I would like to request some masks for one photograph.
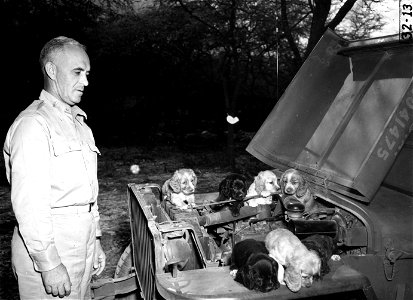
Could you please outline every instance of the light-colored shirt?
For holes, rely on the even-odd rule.
[[[97,154],[100,154],[96,146],[92,132],[85,122],[86,114],[77,106],[70,106],[56,98],[43,89],[39,98],[21,112],[9,129],[4,145],[3,152],[6,168],[6,176],[11,185],[11,197],[13,209],[18,223],[19,229],[30,255],[34,261],[35,269],[39,271],[48,271],[58,266],[61,262],[58,252],[54,244],[54,237],[51,213],[54,208],[73,206],[83,206],[92,204],[91,209],[96,225],[96,236],[101,236],[97,201],[98,191],[97,168]]]

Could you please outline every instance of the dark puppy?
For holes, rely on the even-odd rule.
[[[308,237],[302,240],[302,243],[306,246],[308,250],[312,250],[316,251],[319,256],[321,260],[320,277],[321,279],[325,275],[330,272],[330,268],[328,262],[335,251],[336,251],[337,247],[333,240],[330,236],[316,234]]]
[[[262,292],[268,292],[275,289],[279,289],[280,285],[277,278],[278,269],[278,265],[276,261],[268,255],[268,251],[265,246],[265,243],[261,241],[257,241],[253,239],[246,239],[235,244],[232,254],[230,270],[237,271],[234,280],[242,284],[251,290],[256,290]]]
[[[239,216],[241,207],[245,205],[243,201],[245,197],[247,192],[246,177],[240,174],[230,174],[221,181],[219,187],[219,194],[218,198],[214,202],[218,203],[215,205],[211,205],[212,210],[219,211],[227,207],[231,212],[234,217]],[[219,202],[226,201],[228,200],[235,200],[234,202],[219,204]]]

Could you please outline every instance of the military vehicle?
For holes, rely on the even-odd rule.
[[[331,30],[327,30],[245,150],[266,164],[279,176],[288,168],[298,169],[308,181],[321,208],[310,216],[299,215],[292,217],[285,208],[280,210],[281,200],[274,206],[242,207],[239,217],[234,217],[227,211],[215,212],[208,210],[208,204],[218,196],[216,192],[195,195],[196,209],[184,212],[175,209],[163,201],[160,186],[152,183],[127,185],[132,242],[119,261],[115,279],[93,282],[94,299],[230,299],[291,299],[304,298],[327,299],[413,299],[413,133],[413,43],[398,40],[398,35],[354,41],[342,39]],[[331,271],[321,280],[294,293],[284,286],[266,293],[250,290],[234,280],[229,271],[228,260],[235,242],[248,238],[262,240],[281,220],[300,238],[319,233],[332,236],[339,250],[338,259],[329,261]]]

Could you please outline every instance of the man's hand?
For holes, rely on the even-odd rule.
[[[98,239],[96,239],[96,246],[94,259],[93,268],[94,269],[92,273],[92,275],[100,275],[103,270],[104,270],[106,262],[106,256],[101,246],[100,240]]]
[[[44,286],[47,294],[51,294],[54,296],[64,297],[65,296],[69,296],[71,292],[71,282],[66,268],[62,263],[55,268],[51,270],[42,272],[41,274]]]

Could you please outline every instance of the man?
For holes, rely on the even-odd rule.
[[[72,39],[65,37],[57,37],[45,44],[40,54],[40,62],[44,79],[44,87],[39,97],[18,116],[8,131],[4,145],[3,154],[5,159],[7,178],[11,185],[11,197],[13,209],[18,223],[14,231],[12,242],[12,268],[18,280],[20,299],[47,299],[57,297],[68,297],[72,299],[90,299],[90,281],[93,274],[99,275],[105,267],[105,256],[100,243],[101,234],[97,201],[98,190],[97,173],[97,155],[100,151],[96,148],[92,132],[85,122],[87,116],[77,105],[81,100],[84,89],[88,84],[90,62],[84,46]]]

